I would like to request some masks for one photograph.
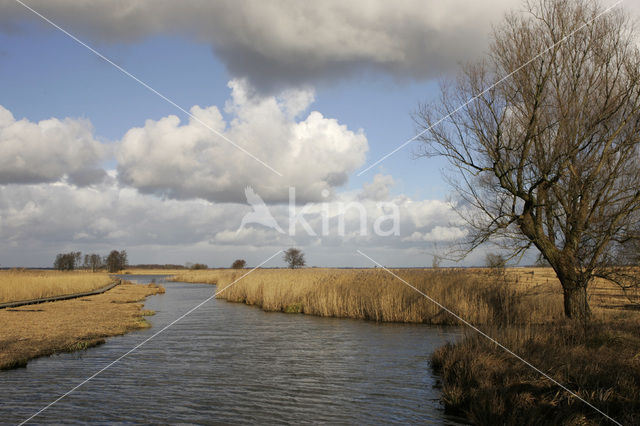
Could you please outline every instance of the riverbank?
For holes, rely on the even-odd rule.
[[[164,292],[164,288],[156,285],[139,285],[123,282],[122,284],[102,294],[75,299],[4,309],[0,310],[0,370],[26,366],[30,359],[62,352],[67,352],[84,349],[103,343],[105,338],[150,326],[143,317],[153,312],[142,311],[142,302],[148,296]]]
[[[561,288],[550,268],[512,268],[503,273],[484,269],[394,270],[404,280],[487,333],[597,407],[623,423],[638,423],[640,419],[640,313],[620,289],[602,280],[595,280],[589,291],[594,322],[587,326],[564,320]],[[459,325],[458,320],[387,272],[380,270],[303,269],[299,270],[257,270],[235,283],[246,271],[221,270],[186,271],[173,277],[177,281],[217,284],[218,298],[260,307],[264,310],[383,321]],[[456,344],[443,346],[432,355],[432,366],[442,379],[442,403],[449,412],[464,416],[475,424],[538,424],[543,423],[600,424],[605,418],[592,408],[570,395],[535,371],[476,333],[469,331],[468,336]]]

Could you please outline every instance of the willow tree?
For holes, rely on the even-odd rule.
[[[555,271],[563,289],[565,315],[571,318],[587,318],[590,313],[587,295],[588,285],[596,275],[610,277],[615,245],[629,239],[629,229],[637,229],[637,219],[640,208],[640,62],[636,34],[627,15],[619,9],[607,11],[594,0],[541,0],[526,3],[526,13],[510,13],[494,31],[488,54],[482,61],[464,67],[456,80],[442,83],[442,95],[438,102],[421,106],[415,118],[424,132],[421,136],[425,156],[445,156],[452,167],[451,182],[461,197],[460,210],[470,229],[467,249],[471,250],[490,240],[499,241],[518,255],[535,246]]]

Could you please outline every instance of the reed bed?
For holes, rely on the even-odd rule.
[[[499,342],[567,387],[584,399],[622,424],[640,424],[640,338],[638,334],[638,316],[629,312],[607,321],[593,321],[585,325],[565,320],[553,324],[533,326],[513,326],[487,330]],[[463,416],[473,424],[537,424],[595,425],[610,424],[603,415],[568,393],[536,371],[479,335],[469,333],[466,338],[454,344],[448,344],[436,350],[431,359],[432,367],[442,380],[442,402],[449,413]]]
[[[258,306],[267,311],[277,311],[335,317],[344,317],[389,322],[423,323],[445,325],[457,325],[461,322],[444,309],[437,305],[433,300],[475,325],[489,324],[543,324],[563,317],[562,296],[558,288],[547,286],[542,289],[533,284],[527,284],[522,280],[515,280],[506,274],[496,274],[481,270],[447,269],[430,270],[414,269],[400,269],[393,272],[430,297],[424,296],[384,270],[378,269],[345,270],[341,269],[310,269],[280,270],[256,270],[235,283],[230,285],[248,271],[220,270],[188,271],[173,276],[175,281],[217,284],[218,297],[231,302],[239,302]]]
[[[98,273],[75,271],[70,272],[52,271],[18,270],[0,271],[0,303],[10,302],[65,295],[74,293],[91,291],[108,285],[112,280],[107,273]]]

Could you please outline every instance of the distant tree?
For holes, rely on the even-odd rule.
[[[296,248],[289,248],[285,253],[283,258],[285,262],[289,265],[289,268],[293,269],[304,266],[306,262],[304,258],[304,253],[300,250]]]
[[[425,156],[444,156],[451,165],[450,181],[464,201],[465,208],[458,210],[469,226],[466,254],[491,238],[518,255],[535,246],[555,271],[563,290],[565,315],[570,318],[587,319],[590,315],[587,288],[595,277],[611,278],[611,268],[616,264],[615,247],[637,220],[640,209],[640,55],[637,42],[638,33],[628,15],[620,8],[607,11],[597,0],[537,0],[525,2],[525,13],[511,13],[496,28],[486,57],[477,63],[465,66],[456,81],[445,82],[438,103],[422,105],[416,115]]]
[[[128,260],[126,250],[118,251],[113,249],[107,257],[106,256],[105,262],[107,269],[109,273],[117,272],[121,270],[126,268],[128,264]]]
[[[507,261],[504,256],[500,254],[488,253],[485,258],[485,266],[494,270],[504,270],[506,265]]]
[[[245,268],[246,264],[246,261],[243,259],[238,259],[234,261],[231,266],[232,269],[241,269]]]
[[[195,263],[191,265],[190,269],[195,270],[199,270],[208,269],[208,265],[200,263]]]
[[[71,252],[67,253],[58,253],[54,261],[54,268],[61,271],[68,271],[75,270],[76,266],[80,266],[81,252]]]
[[[128,255],[126,251],[124,249],[120,251],[120,263],[121,269],[124,269],[129,266],[128,261]]]
[[[102,256],[98,255],[100,254],[93,254],[89,255],[89,266],[92,271],[95,272],[100,269],[104,266]]]

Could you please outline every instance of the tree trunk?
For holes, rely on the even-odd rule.
[[[587,289],[586,285],[576,285],[578,286],[563,287],[564,293],[564,305],[565,315],[569,318],[574,319],[585,320],[589,318],[591,313],[587,297]]]

